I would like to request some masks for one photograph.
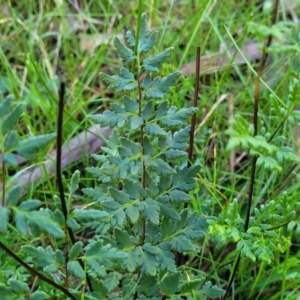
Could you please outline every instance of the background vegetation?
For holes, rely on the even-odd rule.
[[[193,163],[202,167],[197,179],[197,189],[192,195],[191,209],[200,214],[213,217],[208,233],[198,246],[198,253],[186,259],[188,267],[201,277],[205,276],[217,286],[226,290],[241,251],[242,257],[229,293],[229,299],[296,299],[300,296],[299,271],[300,256],[299,247],[299,218],[298,142],[299,138],[297,105],[299,101],[299,3],[295,1],[280,1],[275,25],[271,26],[273,1],[218,1],[214,0],[196,1],[153,1],[144,2],[144,11],[149,15],[149,26],[161,32],[155,50],[159,52],[172,45],[175,49],[162,69],[162,76],[181,68],[186,75],[169,97],[171,104],[179,108],[192,106],[195,79],[194,72],[197,46],[201,46],[201,80]],[[58,107],[57,95],[60,80],[65,81],[67,88],[64,111],[63,140],[65,145],[81,132],[86,131],[92,124],[87,115],[103,112],[112,103],[119,103],[120,95],[112,93],[99,79],[99,73],[117,74],[121,65],[111,41],[114,35],[124,40],[125,32],[137,26],[138,1],[31,1],[1,1],[0,10],[0,105],[8,95],[13,95],[13,105],[26,103],[26,109],[15,129],[20,139],[56,132]],[[2,163],[1,176],[6,196],[25,171],[45,163],[48,153],[57,146],[49,136],[48,146],[23,154],[27,158],[16,166]],[[55,239],[45,235],[40,236],[20,234],[11,216],[0,228],[0,240],[13,252],[24,258],[21,246],[30,245],[59,248]],[[45,166],[41,178],[32,184],[20,200],[11,200],[17,206],[25,199],[40,199],[42,208],[52,208],[58,194],[56,180]],[[34,277],[26,275],[20,265],[4,251],[0,249],[0,282],[6,284],[11,276],[30,285],[34,291],[36,285]],[[64,184],[68,187],[75,169],[81,172],[80,188],[91,188],[95,182],[85,168],[97,164],[89,155],[63,168]],[[258,135],[263,138],[251,140],[255,131],[254,92],[258,71],[262,61],[261,53],[265,40],[271,35],[273,39],[259,92]],[[247,213],[247,197],[251,183],[252,160],[259,155],[255,176],[250,225],[252,231],[243,236],[244,219]],[[86,205],[90,203],[80,191],[72,195],[74,205]],[[77,234],[84,240],[93,236],[93,232],[82,231]],[[39,283],[45,291],[57,297],[46,283]],[[1,154],[5,153],[4,139],[1,135]],[[1,209],[1,220],[7,218],[6,211]],[[246,62],[242,64],[238,57],[244,53]],[[17,198],[21,192],[17,191],[11,199]],[[228,51],[224,59],[221,53]],[[46,229],[48,234],[53,234],[52,230]]]

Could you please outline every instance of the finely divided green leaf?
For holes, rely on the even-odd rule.
[[[129,70],[125,68],[121,68],[121,74],[124,74],[126,77],[115,75],[110,76],[110,75],[100,72],[100,77],[105,84],[110,88],[116,91],[117,92],[125,91],[129,91],[133,90],[137,88],[137,83],[135,79],[130,75],[133,75]]]
[[[53,262],[53,256],[49,255],[51,248],[45,250],[44,248],[40,247],[40,246],[36,248],[36,247],[29,245],[25,245],[20,248],[28,255],[28,256],[32,258],[32,261],[40,267],[44,267],[48,265]]]
[[[69,254],[69,259],[71,260],[75,260],[80,254],[83,248],[83,243],[80,241],[76,242],[71,248]]]
[[[128,257],[124,259],[124,264],[128,270],[128,271],[133,272],[134,272],[137,267],[141,265],[142,261],[142,259],[140,255],[140,251],[139,248],[134,248],[134,249],[128,252]]]
[[[32,293],[31,292],[29,299],[30,300],[42,300],[50,298],[48,297],[50,296],[46,293],[42,291],[36,291]]]
[[[167,159],[171,159],[169,160],[180,158],[186,156],[187,156],[187,152],[185,151],[174,149],[170,149],[168,150],[167,150],[163,153],[166,155]]]
[[[175,189],[171,191],[170,190],[169,194],[168,194],[171,201],[180,202],[186,202],[191,200],[191,197],[185,192]]]
[[[178,80],[181,75],[181,72],[177,71],[177,72],[172,73],[167,76],[163,78],[157,77],[151,82],[151,84],[149,88],[145,90],[145,98],[152,99],[157,99],[162,98],[164,97],[166,93],[170,91],[170,87],[176,85]]]
[[[102,114],[93,115],[89,115],[88,118],[100,124],[104,127],[106,126],[110,126],[112,128],[118,125],[118,127],[123,127],[128,117],[127,113],[121,114],[110,111],[104,111],[104,113]],[[105,147],[102,147],[102,151],[103,149]]]
[[[30,294],[29,300],[42,300],[50,298],[48,297],[50,296],[46,293],[42,291],[38,291],[38,290]]]
[[[151,78],[149,74],[146,74],[143,80],[142,85],[141,84],[142,89],[146,90],[150,87],[151,83]]]
[[[158,72],[161,67],[162,63],[166,62],[167,58],[170,54],[170,52],[174,50],[174,47],[171,47],[164,50],[164,51],[150,58],[148,58],[144,59],[143,63],[143,67],[146,71],[151,72]]]
[[[160,288],[164,293],[168,295],[172,295],[179,291],[179,285],[180,273],[178,272],[176,273],[172,273],[167,275],[160,283]]]
[[[222,289],[214,285],[209,281],[207,282],[206,282],[199,292],[199,294],[203,294],[207,296],[210,299],[218,299],[225,294],[225,290]]]
[[[135,47],[135,39],[130,31],[127,31],[126,34],[126,38],[129,45],[129,46],[134,47]]]
[[[18,294],[16,295],[24,294],[28,294],[30,290],[27,284],[23,282],[14,279],[10,279],[8,282],[9,285],[13,293]]]
[[[153,115],[153,102],[151,99],[150,102],[149,100],[143,108],[142,111],[142,118],[146,121],[148,121]]]
[[[127,257],[127,253],[119,251],[115,248],[113,248],[110,244],[104,245],[102,240],[92,242],[85,247],[86,253],[86,257],[97,259],[100,261],[107,259],[109,260],[116,259],[123,259]]]
[[[48,233],[53,236],[59,238],[63,238],[64,236],[64,232],[61,228],[58,223],[53,220],[48,214],[43,211],[39,210],[41,211],[32,211],[26,212],[28,219],[29,222],[35,225],[41,230]]]
[[[142,152],[142,146],[138,143],[136,143],[132,141],[129,139],[122,137],[121,136],[120,141],[121,145],[126,148],[131,150],[132,152],[132,154],[137,154]]]
[[[28,231],[27,227],[27,223],[25,215],[21,212],[17,210],[15,213],[14,219],[16,226],[17,230],[19,230],[22,234],[27,235]]]
[[[154,45],[157,39],[159,32],[157,31],[152,31],[148,38],[141,44],[140,48],[140,52],[148,52]]]
[[[72,211],[71,216],[76,219],[80,221],[87,221],[101,219],[107,216],[108,216],[108,214],[107,212],[94,209],[77,209],[77,208]]]
[[[0,294],[3,300],[10,300],[15,298],[15,296],[11,289],[3,284],[1,282],[0,285]]]
[[[80,264],[78,261],[69,261],[67,264],[67,268],[69,272],[77,278],[82,279],[82,280],[85,279],[85,273]]]
[[[198,290],[200,289],[200,285],[202,285],[205,280],[205,278],[200,278],[202,279],[197,279],[188,281],[183,284],[180,289],[182,293],[189,293],[193,290]]]
[[[140,216],[140,212],[139,208],[133,205],[129,206],[125,211],[127,216],[134,225],[138,220]]]
[[[130,237],[127,231],[123,231],[117,228],[116,227],[114,231],[115,235],[115,239],[117,244],[117,247],[122,249],[127,247],[131,247],[132,245],[132,241],[131,243]]]
[[[146,219],[147,220],[154,224],[158,225],[159,223],[159,214],[160,208],[156,201],[153,200],[149,198],[148,197],[145,201],[141,202],[139,207],[143,214]]]
[[[171,247],[175,250],[179,252],[187,252],[194,251],[195,249],[194,245],[191,242],[191,240],[182,235],[177,236],[173,237],[171,241],[170,242]]]
[[[143,125],[144,121],[140,116],[131,116],[129,119],[130,124],[130,128],[134,130],[141,127]]]
[[[169,101],[166,100],[164,101],[158,105],[156,113],[156,119],[159,119],[167,113],[169,108]]]
[[[174,254],[170,251],[170,247],[165,243],[161,243],[157,249],[157,251],[158,263],[161,269],[166,270],[173,273],[177,272],[177,269],[175,263],[175,258]]]
[[[237,250],[240,250],[243,257],[249,257],[254,263],[256,260],[256,258],[251,249],[253,245],[251,241],[242,239],[238,242],[237,246]]]
[[[138,111],[139,106],[137,101],[135,100],[130,99],[128,96],[124,96],[124,108],[126,112],[137,113]]]
[[[152,276],[155,276],[157,272],[158,263],[157,263],[155,255],[146,252],[140,247],[139,246],[141,261],[141,271],[145,273]]]
[[[129,48],[124,45],[118,38],[116,35],[113,40],[114,46],[115,46],[118,53],[120,57],[126,61],[126,62],[130,62],[134,60],[135,58],[134,52]]]
[[[112,197],[114,200],[115,201],[121,204],[126,204],[129,200],[129,195],[124,192],[117,189],[111,187],[110,189],[109,187],[109,192]]]
[[[156,170],[158,174],[164,176],[168,176],[176,173],[176,172],[169,164],[162,160],[162,159],[159,158],[155,160],[155,162],[157,165],[157,166]]]
[[[148,123],[144,128],[145,132],[150,135],[159,136],[163,136],[168,134],[157,124],[155,123]]]

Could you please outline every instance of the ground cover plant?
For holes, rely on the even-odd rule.
[[[0,234],[0,295],[4,299],[295,299],[299,297],[298,251],[299,223],[297,130],[299,93],[297,5],[293,2],[229,1],[225,4],[214,1],[171,1],[167,3],[154,3],[72,2],[35,3],[30,1],[25,10],[19,2],[2,5],[1,68],[0,138],[1,152],[1,190],[2,196]],[[88,135],[95,132],[106,142],[102,149],[90,145]],[[195,69],[196,46],[201,46],[200,73]],[[196,79],[194,74],[201,75],[199,95],[194,85]],[[34,170],[35,180],[23,179],[29,170]],[[102,131],[94,123],[112,127],[113,131]],[[76,156],[63,166],[64,156]],[[72,143],[80,138],[82,142],[73,148]],[[191,102],[195,94],[200,103]]]

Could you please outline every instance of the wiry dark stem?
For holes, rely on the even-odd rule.
[[[254,136],[256,136],[258,132],[258,111],[260,91],[260,84],[261,78],[265,68],[268,56],[267,48],[271,45],[272,39],[271,34],[267,39],[267,40],[264,46],[261,64],[256,79],[255,83],[254,98],[254,117],[253,121],[254,129]],[[259,156],[254,156],[252,159],[251,168],[250,181],[247,202],[246,216],[244,226],[244,232],[248,231],[251,212],[255,181],[256,163]],[[225,300],[229,294],[231,287],[238,269],[241,258],[240,253],[235,265],[229,282],[223,300]],[[277,16],[278,8],[279,4],[279,0],[276,0],[273,9],[271,23],[271,27],[275,24]]]
[[[201,53],[201,49],[198,45],[196,55],[196,77],[195,82],[194,101],[193,106],[198,108],[199,87],[200,81],[200,73]],[[188,167],[190,167],[192,160],[193,150],[194,138],[196,119],[196,113],[194,113],[192,117],[191,127],[190,136],[189,148],[188,153]]]
[[[63,116],[64,104],[65,84],[62,82],[60,86],[59,95],[58,109],[57,130],[57,157],[56,161],[57,183],[60,196],[62,209],[65,219],[64,229],[65,233],[65,249],[66,247],[65,256],[65,268],[66,272],[65,277],[65,287],[68,288],[68,271],[67,267],[68,261],[68,229],[67,222],[68,214],[66,202],[64,196],[64,189],[62,181],[61,170],[61,160],[62,140],[62,136]],[[75,241],[74,233],[71,230],[71,235],[69,232],[69,235],[73,243],[73,237]]]
[[[63,82],[60,84],[59,95],[58,109],[57,130],[57,145],[56,162],[56,166],[57,184],[59,192],[61,202],[62,210],[65,220],[65,232],[67,231],[70,238],[72,244],[75,244],[76,240],[72,229],[67,226],[68,212],[67,206],[64,194],[64,188],[62,178],[61,162],[62,144],[62,133],[63,121],[64,101],[65,89],[65,85]],[[86,274],[86,279],[89,287],[91,291],[93,291],[91,282],[89,278],[88,274]],[[82,260],[78,259],[79,263],[84,270],[84,264]],[[68,251],[66,251],[65,260],[66,258],[66,265],[68,261]],[[68,272],[66,267],[66,281],[68,277]],[[67,237],[65,243],[68,249],[68,242]]]
[[[25,262],[20,258],[13,252],[8,248],[0,241],[0,248],[2,249],[10,256],[14,259],[21,265],[29,271],[33,276],[37,276],[40,279],[45,282],[64,293],[66,296],[73,300],[76,300],[76,298],[66,289],[50,279],[46,277],[37,271],[32,268]]]
[[[2,165],[2,181],[3,185],[2,194],[2,206],[6,205],[5,204],[5,192],[6,186],[5,188],[6,181],[5,166],[5,162],[3,158]],[[3,156],[4,158],[4,154],[3,152]]]

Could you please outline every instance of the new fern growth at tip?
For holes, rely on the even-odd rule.
[[[127,32],[128,47],[115,36],[114,44],[119,55],[129,67],[120,68],[120,75],[100,74],[101,79],[109,88],[122,93],[122,103],[112,103],[109,110],[102,114],[89,116],[89,118],[102,126],[110,126],[114,129],[106,147],[102,147],[103,155],[92,155],[100,163],[100,167],[91,167],[87,169],[98,180],[95,187],[83,189],[84,193],[98,203],[99,207],[107,215],[89,223],[96,233],[104,248],[113,246],[115,251],[123,253],[122,261],[115,264],[107,260],[102,266],[91,264],[91,274],[99,279],[98,284],[99,297],[111,296],[141,299],[159,299],[163,296],[181,300],[183,295],[188,296],[195,290],[202,295],[206,294],[215,297],[222,294],[222,290],[213,286],[202,278],[195,279],[193,274],[189,274],[190,281],[188,283],[182,268],[177,267],[175,261],[175,253],[186,253],[196,251],[198,246],[193,242],[204,237],[207,229],[206,218],[183,208],[185,203],[191,200],[189,193],[195,189],[195,178],[201,167],[197,166],[187,167],[187,153],[190,130],[188,123],[196,108],[178,108],[169,105],[167,98],[171,88],[176,85],[181,74],[178,70],[162,78],[157,75],[173,48],[168,48],[154,56],[148,55],[148,51],[152,49],[158,36],[158,32],[147,29],[147,15],[143,14],[137,53],[133,51],[136,41],[131,32]]]

